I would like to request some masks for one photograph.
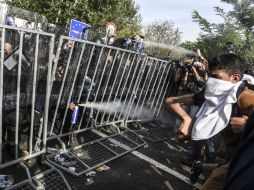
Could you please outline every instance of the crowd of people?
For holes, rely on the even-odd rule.
[[[254,79],[248,71],[244,71],[244,62],[241,57],[232,52],[226,53],[219,55],[208,62],[205,58],[202,57],[199,50],[199,57],[197,61],[191,58],[187,58],[180,67],[177,72],[181,73],[179,86],[177,96],[166,98],[165,103],[169,107],[169,111],[175,114],[180,121],[177,136],[179,141],[191,140],[192,146],[191,157],[190,161],[192,166],[190,176],[190,181],[195,184],[203,171],[210,171],[211,175],[205,180],[201,188],[205,190],[232,189],[254,189],[254,184],[250,176],[254,168],[253,147],[250,146],[253,144],[254,102],[254,90],[253,92]],[[221,154],[223,144],[223,148],[223,154]]]
[[[188,57],[176,66],[175,81],[178,85],[178,90],[175,96],[166,98],[165,102],[171,112],[175,114],[179,120],[175,121],[180,125],[177,134],[177,138],[180,142],[191,140],[192,146],[190,182],[196,183],[202,171],[207,170],[213,171],[201,188],[205,190],[220,189],[254,189],[254,184],[249,176],[254,170],[253,146],[254,140],[254,90],[254,79],[251,72],[244,70],[244,62],[241,57],[232,52],[226,53],[218,56],[209,61],[204,58],[198,49],[198,58]],[[6,141],[7,149],[11,149],[15,146],[16,128],[17,124],[16,120],[17,82],[18,70],[15,65],[11,68],[4,67],[5,81],[4,92],[4,108],[3,137]],[[22,63],[20,85],[20,99],[19,103],[20,109],[18,125],[20,125],[20,139],[21,151],[27,152],[28,148],[26,143],[22,145],[22,141],[27,142],[29,131],[29,113],[31,102],[27,102],[27,98],[22,98],[24,94],[31,90],[29,86],[33,75],[27,75],[28,70],[31,71],[32,67],[31,61],[24,56]],[[143,41],[144,37],[139,35],[135,35],[131,38],[125,38],[114,41],[112,45],[141,53],[143,52]],[[17,34],[12,31],[7,32],[5,43],[5,60],[8,60],[8,56],[13,53],[18,45]],[[33,41],[36,36],[30,36],[29,38],[25,38],[23,46],[24,54],[35,53],[27,51],[26,45]],[[64,66],[59,65],[55,77],[62,78],[64,71]],[[41,119],[44,108],[36,104],[34,109],[38,115]],[[68,117],[71,117],[71,111],[76,105],[72,102],[66,102],[68,110]],[[227,148],[219,160],[218,158],[221,143]],[[87,90],[93,83],[90,78],[86,78]],[[7,24],[13,26],[14,22],[10,17]],[[26,27],[30,28],[31,23],[27,22]],[[40,91],[46,91],[42,84]],[[204,148],[206,154],[201,154]],[[110,64],[114,56],[111,56]],[[39,118],[36,122],[40,124]]]

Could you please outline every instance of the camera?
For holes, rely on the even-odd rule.
[[[175,67],[176,68],[184,71],[185,69],[186,71],[186,68],[183,62],[182,62],[178,60],[173,60],[173,61],[175,64],[174,63]]]
[[[194,70],[192,70],[192,65],[194,64],[189,64],[185,66],[188,72],[190,73]]]

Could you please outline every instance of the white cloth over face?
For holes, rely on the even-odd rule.
[[[213,78],[209,78],[206,84],[205,95],[205,102],[204,102],[196,116],[196,120],[193,127],[192,132],[192,140],[201,140],[210,138],[214,136],[224,129],[229,123],[232,111],[232,105],[237,102],[237,96],[236,98],[237,91],[239,87],[242,83],[242,81],[234,83]],[[247,80],[249,84],[254,84],[254,78],[249,75],[244,75],[241,80]]]

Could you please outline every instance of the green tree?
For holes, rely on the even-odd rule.
[[[187,41],[183,42],[179,45],[182,47],[187,49],[192,50],[194,51],[198,49],[198,43],[196,42]]]
[[[223,22],[218,24],[208,22],[207,20],[200,15],[197,11],[193,11],[192,17],[194,22],[198,23],[202,31],[195,45],[202,49],[206,56],[206,57],[211,58],[219,54],[221,54],[225,51],[225,47],[228,42],[232,43],[234,46],[234,52],[241,56],[247,64],[252,64],[254,60],[254,44],[253,46],[254,38],[253,32],[254,26],[254,4],[252,0],[244,0],[240,1],[234,0],[222,0],[223,2],[230,3],[233,7],[233,11],[226,12],[222,9],[218,7],[215,7],[215,13],[220,16],[223,20]]]
[[[169,46],[176,46],[180,44],[181,38],[181,33],[178,28],[175,27],[173,22],[166,20],[163,21],[159,20],[160,21],[155,21],[144,28],[145,41],[152,42],[154,43],[147,43],[147,45],[145,48],[146,52],[154,56],[161,57],[172,56],[172,51],[171,51]],[[164,45],[169,45],[168,48]],[[158,44],[158,46],[155,45]]]
[[[117,26],[117,31],[120,36],[137,33],[139,33],[141,29],[141,21],[139,13],[139,7],[135,4],[134,0],[120,0],[122,1],[114,0],[42,0],[7,0],[8,4],[36,12],[45,16],[46,16],[49,22],[55,24],[62,26],[69,26],[70,19],[76,19],[85,22],[89,23],[91,25],[96,26],[102,30],[105,30],[105,25],[109,22],[114,22]]]

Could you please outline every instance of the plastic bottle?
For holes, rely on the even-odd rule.
[[[14,179],[12,175],[0,175],[0,189],[9,187],[13,185],[14,181]]]
[[[77,163],[73,161],[69,161],[67,162],[62,162],[62,165],[67,167],[71,167],[75,165]]]
[[[68,170],[72,171],[70,172],[75,172],[76,168],[74,167],[69,167]]]
[[[75,107],[73,110],[71,122],[72,124],[76,124],[78,119],[78,112],[79,108],[80,107],[76,106]]]
[[[59,164],[66,167],[72,167],[77,163],[74,161],[66,161],[65,158],[61,157],[61,155],[56,155],[55,157],[55,161]]]
[[[55,157],[55,161],[61,164],[65,161],[65,158],[61,157],[60,155],[56,155]]]

